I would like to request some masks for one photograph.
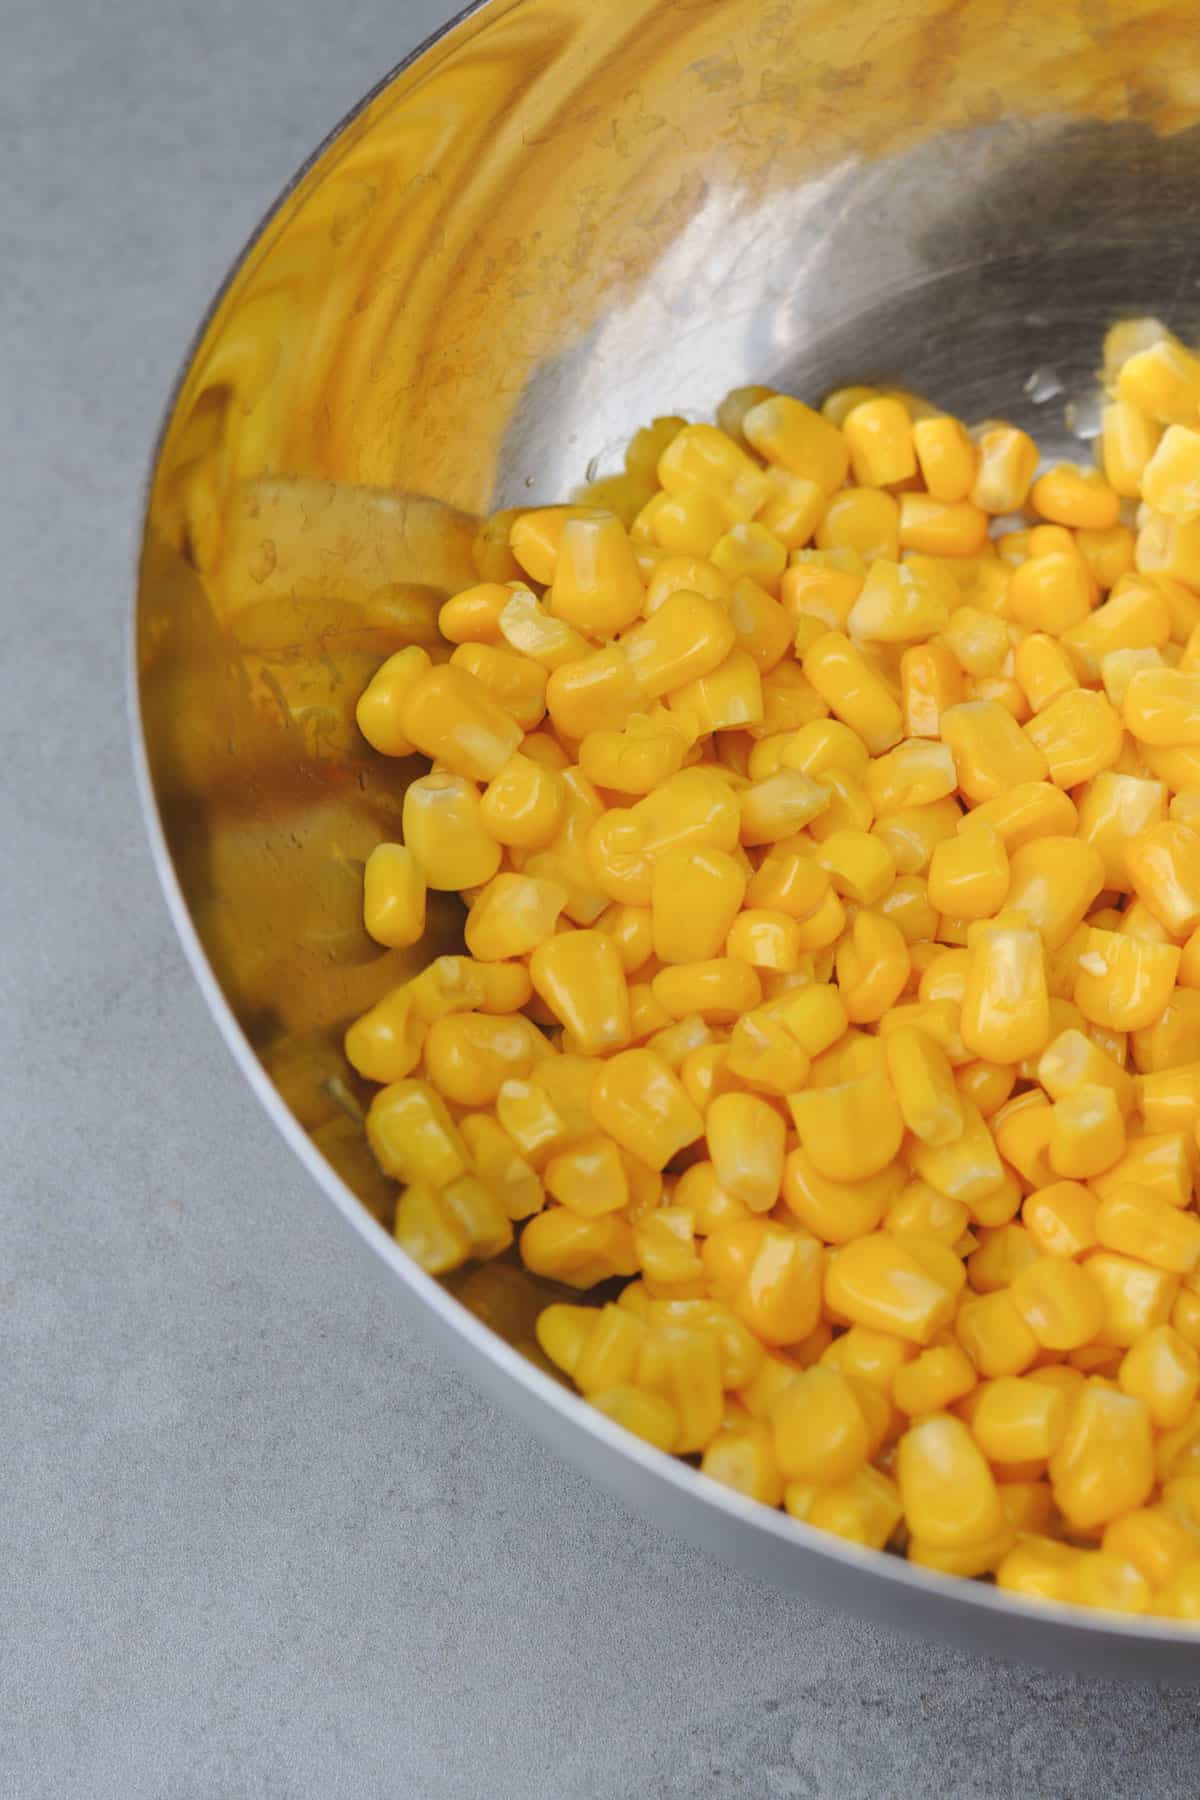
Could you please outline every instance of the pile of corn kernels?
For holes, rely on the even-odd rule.
[[[608,1296],[603,1304],[549,1304],[537,1322],[540,1347],[594,1407],[722,1484],[845,1538],[1032,1597],[1200,1620],[1200,1219],[1194,1206],[1200,1112],[1200,360],[1150,320],[1109,333],[1099,469],[1041,465],[1032,437],[1002,422],[972,430],[906,393],[840,389],[818,410],[765,388],[730,394],[715,426],[662,418],[633,438],[625,470],[574,504],[508,515],[502,574],[450,599],[440,614],[448,661],[410,647],[384,661],[357,707],[362,733],[383,756],[429,759],[403,800],[403,844],[380,844],[365,868],[365,922],[380,944],[410,946],[423,935],[427,888],[461,894],[467,955],[440,957],[351,1026],[345,1050],[376,1092],[366,1125],[380,1167],[401,1183],[395,1237],[433,1274],[509,1249],[540,1277]]]

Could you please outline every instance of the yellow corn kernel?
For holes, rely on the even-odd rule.
[[[849,466],[849,451],[841,432],[815,411],[789,396],[775,394],[750,408],[743,417],[742,430],[748,442],[769,463],[778,464],[792,473],[814,481],[829,495],[844,482]]]
[[[901,564],[894,557],[889,560],[881,558],[871,562],[860,592],[849,613],[848,626],[857,639],[885,644],[908,644],[944,631],[960,595],[952,575],[934,559],[922,556]]]
[[[754,846],[777,842],[792,835],[828,809],[831,797],[829,789],[798,769],[782,766],[774,773],[743,788],[738,796],[740,812],[740,838],[743,845]]]
[[[878,1228],[903,1176],[898,1164],[890,1164],[874,1175],[857,1182],[834,1182],[820,1174],[802,1149],[794,1149],[786,1158],[783,1177],[783,1199],[789,1210],[815,1236],[826,1244],[843,1244]]]
[[[1105,1553],[1134,1566],[1151,1588],[1158,1589],[1177,1579],[1188,1564],[1195,1562],[1199,1548],[1196,1533],[1159,1506],[1133,1510],[1105,1526],[1101,1543]]]
[[[746,889],[746,876],[733,857],[721,850],[690,848],[666,853],[654,860],[651,891],[651,920],[654,953],[664,964],[700,963],[717,956],[740,909]]]
[[[435,772],[411,782],[405,792],[403,808],[403,837],[429,888],[460,891],[487,883],[500,867],[501,848],[485,828],[477,789],[460,775]]]
[[[988,513],[998,515],[1019,511],[1025,504],[1037,467],[1039,458],[1036,443],[1024,432],[1008,425],[999,425],[985,432],[978,443],[979,465],[970,494],[971,502]]]
[[[1042,782],[1048,767],[1042,752],[1024,735],[1009,712],[995,701],[974,701],[950,707],[941,716],[942,735],[954,757],[959,786],[969,802],[985,802],[1007,793],[1017,783]]]
[[[910,966],[908,947],[898,927],[881,913],[863,909],[855,917],[850,933],[838,946],[836,957],[837,978],[851,1022],[874,1023],[897,1001],[907,982]]]
[[[502,641],[500,618],[505,607],[513,597],[514,588],[505,581],[493,580],[480,583],[455,595],[442,606],[438,616],[438,628],[443,638],[456,645],[467,643],[498,644]]]
[[[501,873],[481,889],[468,915],[464,935],[469,952],[484,963],[526,955],[552,939],[569,894],[561,882],[532,876]]]
[[[793,474],[774,465],[763,472],[767,483],[766,496],[755,516],[789,552],[801,548],[810,542],[825,511],[827,497],[823,488],[811,479]]]
[[[1174,1430],[1182,1426],[1190,1414],[1200,1388],[1200,1354],[1171,1324],[1159,1324],[1128,1349],[1121,1363],[1118,1379],[1122,1391],[1143,1401],[1153,1424],[1158,1430]]]
[[[1070,1408],[1063,1438],[1050,1460],[1050,1473],[1056,1505],[1071,1524],[1083,1530],[1101,1526],[1144,1503],[1154,1483],[1154,1459],[1149,1417],[1142,1401],[1096,1383],[1088,1383],[1078,1394]]]
[[[660,711],[658,717],[634,713],[630,716],[622,730],[600,730],[589,732],[579,745],[579,766],[590,780],[598,786],[616,792],[641,796],[651,792],[681,769],[687,749],[687,741],[670,717]]]
[[[466,1149],[442,1099],[426,1081],[404,1079],[381,1089],[373,1099],[367,1113],[367,1135],[372,1151],[384,1172],[406,1183],[425,1183],[440,1189],[468,1172]]]
[[[921,1350],[915,1358],[897,1369],[892,1388],[893,1401],[901,1413],[910,1416],[940,1412],[971,1392],[977,1384],[977,1375],[969,1359],[957,1344],[948,1344]]]
[[[1193,1063],[1184,1066],[1156,1071],[1136,1077],[1137,1104],[1146,1130],[1152,1133],[1184,1131],[1194,1135],[1200,1122],[1200,1064]]]
[[[1120,497],[1098,471],[1067,463],[1059,463],[1035,480],[1029,494],[1029,505],[1043,518],[1072,529],[1105,530],[1119,523]]]
[[[1162,437],[1162,427],[1148,415],[1127,401],[1115,400],[1103,406],[1101,417],[1101,458],[1106,479],[1120,497],[1140,500],[1142,476]]]
[[[974,808],[960,819],[959,830],[966,831],[987,824],[1000,833],[1010,856],[1026,844],[1048,835],[1072,835],[1077,823],[1077,811],[1070,797],[1046,781],[1019,783]]]
[[[752,519],[765,501],[769,489],[765,472],[725,430],[706,424],[690,424],[679,430],[663,448],[657,464],[657,480],[667,492],[681,496],[697,489],[718,501],[731,521]]]
[[[670,596],[679,591],[693,592],[729,604],[732,597],[731,583],[707,559],[691,556],[667,556],[658,564],[647,585],[643,611],[646,618],[652,617],[665,603]]]
[[[1031,1535],[1020,1538],[1016,1546],[1008,1551],[995,1570],[996,1585],[1005,1591],[1018,1594],[1027,1599],[1057,1601],[1065,1600],[1068,1577],[1074,1566],[1086,1552],[1045,1536]]]
[[[523,729],[515,718],[474,675],[465,669],[447,664],[428,669],[407,691],[399,714],[403,732],[415,748],[451,772],[471,780],[487,781],[496,775],[520,744]]]
[[[1012,853],[1005,917],[1022,915],[1025,921],[1042,935],[1048,950],[1060,949],[1080,925],[1103,885],[1103,863],[1097,850],[1074,837],[1045,836],[1021,847]]]
[[[668,1401],[659,1394],[650,1393],[635,1385],[625,1384],[592,1393],[587,1396],[590,1404],[620,1425],[661,1450],[672,1451],[678,1446],[680,1430],[678,1415]]]
[[[1081,529],[1075,533],[1075,544],[1098,586],[1104,590],[1113,589],[1119,580],[1133,573],[1136,541],[1134,532],[1122,523],[1100,530]]]
[[[392,948],[408,947],[419,941],[425,929],[426,881],[420,865],[412,851],[403,845],[383,843],[373,849],[365,863],[363,916],[366,930],[376,942]]]
[[[1151,511],[1138,532],[1135,548],[1135,569],[1142,575],[1165,577],[1189,587],[1195,587],[1200,569],[1200,520],[1181,522]]]
[[[1181,953],[1175,946],[1149,943],[1090,926],[1074,983],[1073,1000],[1090,1023],[1118,1031],[1138,1030],[1152,1024],[1165,1007],[1169,999]]]
[[[587,640],[571,626],[549,613],[541,601],[527,589],[505,590],[507,598],[498,620],[498,634],[510,650],[548,672],[586,656],[590,650]]]
[[[1101,1344],[1124,1350],[1157,1326],[1168,1322],[1179,1286],[1179,1278],[1126,1255],[1102,1249],[1089,1254],[1082,1267],[1101,1291],[1104,1304],[1104,1319],[1097,1337]]]
[[[1003,904],[1009,887],[1009,861],[1002,839],[994,829],[982,824],[969,832],[945,840],[934,847],[929,867],[929,900],[938,912],[959,918],[980,919],[994,915]]]
[[[730,1075],[752,1088],[781,1096],[804,1085],[809,1069],[809,1059],[781,1020],[760,1009],[747,1014],[735,1023],[728,1048],[728,1070]]]
[[[1173,1207],[1184,1208],[1191,1203],[1197,1146],[1190,1134],[1184,1131],[1153,1132],[1132,1140],[1120,1161],[1091,1183],[1092,1190],[1101,1201],[1125,1189],[1134,1189],[1151,1194]]]
[[[631,624],[641,613],[644,589],[627,532],[617,515],[591,508],[587,513],[568,518],[562,527],[554,562],[553,578],[546,599],[551,614],[587,636],[607,636]]]
[[[878,910],[881,915],[896,925],[909,948],[910,966],[907,986],[911,986],[913,978],[912,949],[927,947],[936,934],[939,916],[929,901],[926,883],[919,876],[900,876],[894,883],[890,892],[879,902]]]
[[[586,506],[555,505],[524,511],[512,521],[509,533],[510,548],[519,565],[538,584],[549,584],[553,577],[556,560],[563,532],[569,519],[592,516],[596,510]]]
[[[893,1535],[902,1515],[900,1499],[894,1483],[874,1467],[868,1465],[861,1468],[847,1482],[820,1487],[799,1483],[791,1484],[786,1492],[785,1503],[790,1514],[817,1528],[872,1549],[882,1549]]]
[[[785,913],[756,909],[741,912],[733,923],[728,934],[725,947],[728,956],[745,962],[756,968],[783,971],[793,971],[801,967],[802,954],[799,949],[799,925]]]
[[[1051,1168],[1062,1178],[1082,1180],[1102,1172],[1118,1160],[1125,1147],[1124,1121],[1113,1089],[1108,1086],[1080,1085],[1054,1103],[1049,1150]]]
[[[907,480],[917,472],[912,423],[903,405],[893,397],[879,396],[863,401],[848,412],[842,421],[842,432],[850,454],[853,480],[863,487],[881,488]]]
[[[754,578],[742,577],[735,581],[729,612],[737,647],[749,654],[763,676],[775,669],[792,646],[795,632],[794,624],[776,596],[778,584],[774,584],[770,592]]]
[[[707,1238],[726,1225],[745,1221],[749,1216],[748,1209],[719,1186],[711,1161],[694,1162],[679,1178],[674,1189],[674,1204],[692,1214],[697,1236]]]
[[[901,702],[904,730],[907,737],[933,738],[939,736],[941,715],[950,707],[962,703],[966,697],[962,670],[946,646],[930,643],[906,648],[901,658]]]
[[[1097,1245],[1096,1224],[1097,1199],[1083,1185],[1072,1181],[1059,1181],[1028,1194],[1022,1208],[1022,1218],[1031,1240],[1043,1255],[1070,1258],[1076,1257]]]
[[[345,1054],[354,1069],[367,1080],[388,1083],[396,1082],[411,1074],[419,1062],[427,1024],[417,1013],[412,983],[404,983],[390,991],[348,1028],[344,1042]]]
[[[629,1225],[613,1213],[587,1218],[564,1207],[554,1207],[539,1214],[527,1223],[520,1237],[520,1254],[529,1271],[582,1290],[618,1275],[633,1275],[638,1266]]]
[[[1173,936],[1181,937],[1191,933],[1200,923],[1200,835],[1186,825],[1170,820],[1164,820],[1148,827],[1127,843],[1126,864],[1132,888]]]
[[[863,907],[874,905],[889,890],[895,877],[895,862],[886,843],[864,830],[845,829],[833,832],[820,843],[815,859],[829,876],[835,891]]]
[[[918,737],[908,739],[887,754],[872,760],[866,771],[866,790],[878,816],[900,810],[924,808],[952,795],[957,784],[953,758],[945,745]]]
[[[564,1206],[582,1216],[591,1217],[622,1210],[628,1204],[629,1190],[625,1167],[617,1147],[611,1139],[597,1135],[577,1143],[549,1160],[543,1173],[546,1190]]]
[[[1097,774],[1079,801],[1079,836],[1099,851],[1103,861],[1105,886],[1128,892],[1132,888],[1125,858],[1128,844],[1164,821],[1166,812],[1166,790],[1163,783],[1105,769]]]
[[[739,1493],[773,1507],[779,1506],[783,1499],[784,1485],[769,1432],[762,1424],[751,1423],[722,1431],[705,1449],[700,1465],[702,1473]]]
[[[1110,1611],[1140,1614],[1150,1610],[1151,1586],[1136,1565],[1125,1558],[1106,1551],[1081,1553],[1067,1570],[1061,1596],[1074,1604]]]
[[[606,934],[591,929],[561,932],[538,944],[530,959],[530,973],[535,990],[570,1033],[581,1054],[602,1054],[629,1044],[631,1035],[629,993],[622,964],[612,941]]]
[[[789,1095],[789,1104],[802,1146],[819,1173],[831,1180],[857,1182],[883,1169],[895,1157],[903,1137],[903,1119],[890,1083],[882,1073],[868,1073],[855,1079]]]
[[[754,1212],[768,1211],[778,1199],[783,1178],[785,1134],[783,1119],[769,1102],[749,1093],[726,1093],[712,1099],[705,1114],[705,1133],[716,1178],[722,1188]]]
[[[965,1258],[971,1287],[979,1293],[994,1292],[1011,1285],[1017,1274],[1037,1260],[1037,1247],[1023,1225],[1007,1223],[997,1228],[980,1229],[975,1235],[979,1245]]]
[[[873,809],[863,786],[853,777],[834,769],[826,772],[820,780],[829,793],[829,805],[808,823],[808,838],[821,843],[835,833],[847,830],[864,833],[870,829],[873,819]]]
[[[1200,402],[1200,361],[1171,336],[1167,335],[1127,358],[1116,381],[1119,399],[1163,424],[1174,422],[1188,424],[1195,420]]]
[[[723,1407],[719,1354],[715,1337],[705,1331],[677,1325],[657,1325],[648,1332],[639,1355],[638,1385],[663,1396],[670,1402],[680,1423],[675,1447],[678,1454],[702,1451],[719,1429]]]
[[[671,594],[651,617],[628,632],[621,640],[634,678],[643,696],[654,699],[716,668],[735,646],[735,631],[726,606],[721,601],[684,589]]]
[[[753,908],[785,913],[794,919],[811,918],[831,888],[829,875],[812,857],[781,846],[770,850],[750,879],[745,891],[746,902]]]
[[[1024,726],[1025,735],[1044,757],[1053,783],[1065,789],[1078,786],[1112,765],[1120,753],[1123,729],[1120,716],[1105,696],[1079,687],[1059,696]]]
[[[448,667],[464,670],[483,686],[497,704],[527,732],[536,728],[545,714],[546,671],[542,666],[502,645],[467,643],[453,651]]]
[[[699,1015],[691,1015],[662,1027],[647,1043],[647,1047],[662,1058],[677,1074],[688,1055],[695,1049],[704,1047],[713,1041],[713,1034]]]
[[[828,709],[803,672],[798,662],[786,658],[760,678],[763,711],[761,719],[750,728],[750,736],[757,740],[781,733],[794,731],[827,715]],[[819,621],[811,620],[811,637],[822,635],[824,627]],[[802,652],[797,640],[797,657]],[[735,630],[739,621],[735,617]]]
[[[1037,931],[1025,925],[1005,922],[1022,915],[1002,914],[996,922],[982,921],[968,928],[969,959],[962,1008],[961,1030],[964,1043],[972,1054],[994,1062],[1013,1062],[1040,1054],[1052,1034],[1043,942]]]
[[[634,1247],[647,1291],[652,1295],[700,1293],[703,1272],[694,1237],[694,1220],[685,1210],[674,1206],[656,1208],[639,1218],[633,1226]]]
[[[973,1061],[955,1069],[956,1084],[961,1095],[975,1105],[983,1118],[990,1119],[1010,1098],[1016,1077],[1016,1071],[1008,1066],[982,1061]]]
[[[699,735],[736,728],[756,726],[763,717],[762,681],[756,664],[746,651],[735,649],[709,674],[683,684],[668,695],[670,711]]]
[[[913,446],[922,478],[930,496],[940,502],[965,501],[974,484],[978,465],[978,454],[966,430],[958,420],[948,416],[938,416],[914,422],[912,429]]]
[[[718,958],[674,965],[657,972],[652,981],[653,996],[669,1018],[676,1020],[696,1012],[709,1024],[727,1024],[762,1003],[762,988],[756,972],[744,962],[730,957]]]
[[[788,561],[788,550],[764,524],[757,521],[733,524],[716,542],[709,553],[710,562],[732,583],[748,578],[765,590],[769,596],[778,596],[782,577]]]
[[[564,802],[563,784],[556,771],[518,752],[503,767],[485,789],[480,802],[481,818],[488,833],[499,843],[525,850],[542,848],[554,838],[560,824]]]
[[[641,697],[624,651],[618,643],[558,666],[550,673],[546,691],[547,709],[554,727],[568,740],[581,740],[596,730],[622,730],[630,714],[637,711],[641,703]]]
[[[929,494],[906,492],[899,494],[899,543],[903,551],[942,557],[974,557],[988,541],[988,514],[970,498],[951,502],[943,501]]]
[[[829,983],[817,983],[800,989],[788,996],[779,1009],[779,1015],[793,1037],[810,1058],[818,1056],[835,1044],[844,1035],[849,1021],[844,1002],[836,986]]]
[[[780,601],[795,626],[819,619],[829,629],[842,629],[846,624],[851,610],[862,588],[865,576],[865,563],[855,549],[803,550],[794,552],[780,583]],[[803,648],[797,639],[797,653]]]
[[[1024,1377],[1003,1377],[985,1384],[971,1415],[970,1428],[978,1445],[991,1464],[1009,1464],[1044,1460],[1055,1452],[1064,1434],[1069,1407],[1065,1393]]]
[[[953,1247],[960,1245],[970,1221],[968,1210],[962,1202],[941,1193],[924,1181],[914,1180],[906,1185],[888,1207],[883,1220],[884,1229],[892,1235],[902,1238],[913,1235],[930,1238]]]
[[[1028,631],[1046,632],[1057,639],[1087,619],[1094,600],[1093,579],[1084,561],[1072,550],[1051,552],[1025,561],[1013,572],[1008,589],[1008,611],[1013,620]]]
[[[654,1169],[661,1169],[677,1152],[703,1134],[703,1120],[668,1065],[654,1053],[644,1049],[625,1050],[608,1060],[599,1071],[591,1095],[591,1109],[597,1124],[627,1150]]]
[[[1040,1346],[1052,1351],[1069,1351],[1091,1342],[1102,1329],[1104,1318],[1103,1294],[1089,1270],[1058,1254],[1043,1255],[1019,1272],[1009,1289],[1014,1306]]]
[[[906,1522],[911,1535],[937,1551],[952,1551],[978,1545],[1001,1534],[1005,1524],[997,1487],[988,1465],[962,1421],[946,1415],[935,1415],[915,1422],[900,1438],[895,1470]]]
[[[494,1102],[505,1079],[526,1077],[536,1061],[552,1054],[551,1045],[524,1015],[497,1016],[467,1011],[449,1014],[431,1023],[422,1048],[428,1081],[447,1099],[460,1106],[481,1107]]]
[[[1106,603],[1062,634],[1062,645],[1086,679],[1095,680],[1111,655],[1138,650],[1164,652],[1170,640],[1171,614],[1163,594],[1146,578],[1135,578],[1132,582],[1122,584]],[[1148,667],[1162,667],[1161,656],[1149,658]],[[1130,668],[1129,679],[1136,670]]]
[[[954,609],[942,632],[943,639],[963,669],[972,677],[1000,676],[1011,650],[1008,624],[996,615],[965,604]]]
[[[945,1265],[931,1266],[933,1249],[957,1262],[947,1247],[917,1238],[901,1240],[878,1230],[849,1241],[830,1256],[825,1278],[825,1303],[831,1311],[854,1323],[924,1346],[948,1324],[954,1313],[957,1290]]]
[[[398,1243],[428,1274],[440,1275],[459,1267],[471,1256],[473,1249],[471,1234],[458,1209],[447,1203],[448,1190],[441,1191],[425,1183],[414,1183],[405,1188],[397,1203],[393,1235]],[[486,1219],[487,1190],[476,1191],[480,1184],[474,1184],[460,1199],[477,1201],[476,1207],[466,1207],[468,1221],[477,1229],[482,1229],[482,1241],[496,1244],[494,1254],[512,1240],[511,1225],[506,1221]],[[483,1208],[477,1204],[482,1197]]]
[[[859,1397],[850,1380],[835,1369],[818,1364],[801,1372],[778,1396],[771,1409],[771,1428],[776,1461],[786,1479],[820,1486],[839,1485],[850,1480],[866,1463],[869,1452],[868,1426]]]
[[[707,1238],[701,1256],[712,1293],[728,1301],[735,1313],[764,1343],[777,1348],[801,1343],[819,1323],[824,1252],[816,1239],[809,1234],[762,1218],[755,1218],[721,1227]]]
[[[1200,745],[1200,672],[1163,668],[1149,668],[1135,672],[1127,689],[1122,710],[1125,724],[1139,743],[1173,748]]]
[[[1200,433],[1187,425],[1171,424],[1166,430],[1142,472],[1141,493],[1146,503],[1160,513],[1181,522],[1187,522],[1200,515]]]
[[[920,1029],[902,1028],[888,1035],[885,1044],[888,1071],[906,1127],[923,1142],[935,1146],[946,1146],[962,1136],[964,1125],[962,1102],[948,1061],[941,1047]]]
[[[510,1219],[517,1220],[528,1218],[542,1209],[545,1197],[542,1181],[529,1163],[523,1158],[514,1142],[492,1116],[482,1113],[466,1115],[460,1122],[460,1131],[475,1170],[489,1190],[496,1195]]]
[[[803,657],[804,673],[835,715],[859,735],[872,754],[879,754],[899,742],[902,726],[900,709],[885,683],[846,636],[839,632],[830,632],[813,642]]]
[[[395,653],[384,661],[360,696],[356,708],[356,718],[360,731],[372,747],[383,754],[402,757],[413,754],[414,746],[403,729],[402,716],[409,692],[432,667],[432,660],[424,649],[414,645]]]
[[[992,1379],[1018,1375],[1031,1367],[1038,1354],[1038,1340],[1018,1309],[1011,1287],[964,1301],[960,1306],[954,1324],[955,1334],[981,1376]]]
[[[1014,656],[1014,675],[1035,715],[1079,685],[1074,665],[1065,650],[1052,636],[1036,631],[1031,633],[1017,646]]]
[[[1151,1193],[1128,1188],[1110,1194],[1100,1202],[1096,1217],[1096,1236],[1105,1248],[1133,1256],[1155,1268],[1183,1276],[1192,1275],[1200,1262],[1200,1219]]]

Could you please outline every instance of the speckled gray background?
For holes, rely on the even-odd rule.
[[[372,81],[440,19],[440,0],[122,0],[12,4],[0,25],[0,607],[4,608],[0,831],[0,1797],[15,1800],[768,1800],[786,1797],[1196,1795],[1200,1790],[1200,1727],[1193,1699],[1013,1672],[860,1628],[742,1579],[650,1529],[560,1465],[411,1340],[385,1288],[372,1284],[361,1252],[267,1125],[217,1038],[175,943],[142,840],[126,745],[121,666],[140,479],[164,394],[198,313],[258,214],[310,147]]]

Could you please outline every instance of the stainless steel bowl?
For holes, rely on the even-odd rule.
[[[530,1331],[540,1294],[523,1273],[440,1286],[399,1253],[386,1229],[392,1196],[366,1156],[355,1113],[365,1095],[339,1052],[341,1030],[413,962],[456,941],[455,905],[435,913],[421,953],[379,952],[359,924],[361,860],[398,817],[400,783],[354,732],[355,693],[383,653],[432,632],[437,602],[491,556],[488,509],[561,497],[656,412],[711,409],[730,386],[761,379],[810,397],[849,377],[900,381],[969,416],[1013,415],[1057,450],[1094,430],[1094,371],[1104,330],[1119,315],[1153,311],[1185,335],[1199,336],[1200,41],[1189,5],[1097,0],[1046,8],[963,0],[494,0],[462,16],[368,96],[299,174],[243,253],[193,345],[159,443],[145,525],[136,633],[137,749],[151,835],[170,906],[201,986],[246,1077],[308,1170],[395,1278],[397,1292],[461,1366],[547,1440],[628,1500],[742,1568],[849,1609],[993,1652],[1099,1672],[1190,1679],[1200,1671],[1200,1639],[1165,1624],[1022,1606],[982,1584],[951,1580],[847,1546],[737,1497],[615,1429],[539,1366]]]

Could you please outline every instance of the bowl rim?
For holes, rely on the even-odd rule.
[[[1122,1615],[1059,1603],[1026,1601],[986,1583],[921,1567],[903,1557],[858,1546],[740,1495],[624,1429],[515,1350],[405,1254],[319,1152],[268,1078],[216,980],[180,886],[158,805],[140,705],[137,632],[152,488],[168,430],[193,361],[226,295],[301,183],[367,109],[450,37],[469,25],[475,30],[522,7],[526,0],[471,0],[400,59],[330,128],[270,202],[230,262],[184,348],[152,445],[142,490],[133,603],[126,627],[126,702],[136,789],[153,864],[184,955],[226,1047],[277,1132],[365,1247],[396,1277],[410,1310],[470,1379],[588,1476],[727,1564],[778,1586],[863,1617],[876,1617],[944,1644],[955,1637],[977,1651],[1134,1679],[1161,1680],[1170,1675],[1200,1680],[1200,1631],[1155,1615]],[[1148,1665],[1114,1665],[1106,1652],[1120,1646],[1151,1652]],[[1011,1643],[987,1641],[987,1623],[1002,1626]],[[817,1579],[781,1579],[784,1567],[803,1568]],[[922,1605],[932,1608],[932,1619],[918,1616]]]

